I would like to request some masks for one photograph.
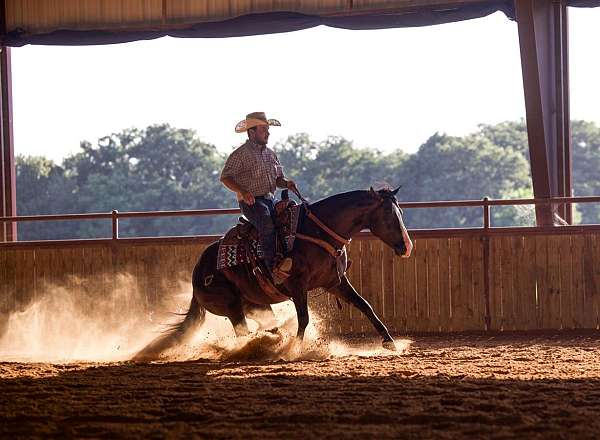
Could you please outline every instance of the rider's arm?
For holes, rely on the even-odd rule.
[[[276,182],[276,186],[280,188],[288,189],[292,189],[296,187],[295,183],[290,179],[286,179],[283,173],[283,168],[280,163],[275,153],[273,153],[277,172]]]
[[[290,179],[286,179],[285,177],[281,176],[277,178],[276,183],[277,187],[282,188],[291,189],[296,187],[295,183],[294,181]]]
[[[247,204],[250,205],[254,204],[255,199],[253,195],[248,191],[239,186],[232,177],[225,177],[221,176],[220,180],[227,188],[236,193],[239,194],[240,198]]]
[[[221,182],[230,190],[238,194],[238,199],[242,199],[246,203],[250,205],[254,204],[254,198],[252,194],[238,184],[233,176],[240,172],[240,167],[242,163],[237,149],[230,155],[225,164],[220,176]]]
[[[276,180],[276,183],[277,187],[282,188],[287,188],[287,185],[288,181],[282,176],[278,176]]]
[[[239,186],[232,177],[228,177],[221,176],[220,180],[228,189],[236,193],[241,193],[245,190]]]
[[[290,183],[294,183],[290,180],[285,178],[283,172],[283,168],[276,154],[272,151],[272,159],[274,163],[277,175],[276,176],[276,185],[278,188],[282,188],[286,189],[291,188]]]

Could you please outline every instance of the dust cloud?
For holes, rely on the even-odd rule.
[[[101,295],[85,293],[85,283],[74,279],[69,288],[52,286],[45,289],[45,294],[35,300],[22,311],[14,312],[9,316],[4,334],[0,336],[0,361],[65,363],[82,361],[101,362],[126,361],[175,322],[179,321],[187,310],[191,296],[189,283],[180,282],[178,288],[155,305],[151,305],[143,292],[139,290],[135,279],[127,274],[118,278],[113,289]],[[277,321],[264,328],[260,327],[258,321],[247,319],[251,334],[237,338],[228,319],[207,313],[205,324],[184,344],[162,353],[160,361],[210,360],[235,362],[248,361],[275,361],[318,360],[349,356],[374,356],[400,354],[408,349],[410,341],[396,341],[398,352],[385,351],[378,343],[360,346],[351,345],[329,338],[322,321],[313,309],[310,313],[311,320],[301,345],[294,337],[297,327],[295,308],[290,301],[273,306]]]
[[[248,319],[248,324],[251,332],[248,336],[236,337],[228,319],[208,314],[205,324],[189,342],[164,353],[161,360],[194,360],[199,359],[234,362],[261,361],[288,361],[323,360],[335,357],[358,356],[376,356],[402,354],[409,348],[410,340],[395,341],[398,351],[391,352],[382,348],[379,342],[368,344],[350,344],[330,338],[327,334],[323,321],[314,310],[310,310],[310,323],[306,330],[303,342],[299,343],[295,337],[297,326],[296,312],[293,304],[289,301],[272,306],[277,319],[276,327],[261,329],[256,321]]]
[[[127,360],[141,344],[150,340],[158,318],[153,310],[148,307],[148,301],[145,295],[137,289],[135,279],[128,275],[119,275],[112,291],[100,292],[87,292],[85,281],[78,279],[71,280],[69,287],[45,286],[43,294],[36,298],[23,310],[10,314],[4,334],[0,337],[0,360],[7,361],[38,362],[91,361],[114,361]],[[182,306],[177,304],[179,295],[175,295],[168,302],[171,310],[182,311]]]

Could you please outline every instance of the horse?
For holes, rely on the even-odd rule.
[[[367,229],[393,249],[397,256],[410,257],[413,245],[403,221],[402,211],[395,196],[399,189],[358,190],[337,194],[305,206],[308,213],[299,223],[295,242],[290,254],[293,264],[291,275],[278,288],[284,295],[280,297],[268,294],[260,286],[249,268],[245,265],[217,270],[217,255],[219,242],[212,243],[200,256],[193,270],[192,277],[193,295],[185,317],[135,355],[134,360],[155,360],[163,351],[183,343],[204,323],[206,311],[216,315],[227,317],[233,326],[236,336],[248,335],[247,317],[258,320],[260,325],[266,315],[273,323],[276,320],[270,305],[291,299],[295,306],[298,324],[296,340],[301,343],[309,321],[308,302],[308,292],[318,288],[322,288],[358,309],[367,317],[382,339],[382,346],[389,350],[396,350],[394,341],[388,330],[367,302],[352,285],[345,274],[348,263],[345,246],[360,230]]]

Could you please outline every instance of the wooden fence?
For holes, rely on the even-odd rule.
[[[495,235],[466,235],[462,237],[415,237],[413,255],[409,260],[393,256],[392,251],[379,240],[359,240],[352,242],[350,255],[358,262],[349,272],[350,279],[389,327],[396,333],[427,332],[451,332],[473,330],[512,330],[598,328],[600,303],[600,233],[505,233]],[[370,323],[355,310],[345,307],[340,311],[332,307],[330,322],[339,324],[336,330],[343,333],[371,332]]]
[[[129,287],[138,291],[149,309],[160,305],[164,296],[172,292],[181,280],[189,280],[196,259],[207,246],[207,239],[194,239],[118,240],[94,240],[87,243],[83,241],[38,243],[37,245],[18,243],[0,246],[0,300],[1,310],[6,313],[16,310],[23,310],[30,302],[43,296],[56,287],[71,289],[74,296],[97,295],[108,296],[117,285],[119,276],[126,275],[130,276]]]
[[[353,263],[349,273],[351,282],[371,304],[387,326],[395,333],[434,332],[451,332],[471,330],[508,330],[598,328],[600,301],[600,229],[564,227],[552,233],[523,228],[493,233],[477,231],[417,231],[412,233],[415,246],[412,257],[405,259],[394,256],[392,250],[372,236],[364,235],[352,241],[348,252]],[[47,293],[51,285],[71,289],[74,295],[106,295],[115,285],[120,274],[129,274],[149,309],[160,307],[163,298],[176,288],[181,280],[188,282],[196,259],[214,237],[170,239],[132,239],[34,243],[8,243],[0,245],[0,311],[6,316],[12,312],[23,309],[32,301]],[[310,304],[322,315],[332,333],[373,333],[371,325],[358,311],[344,304],[340,311],[334,299],[326,294],[314,293]]]

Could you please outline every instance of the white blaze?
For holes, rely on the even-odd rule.
[[[413,248],[413,244],[411,240],[403,222],[402,215],[401,216],[398,206],[394,205],[394,209],[399,221],[403,238],[406,246],[406,251],[404,255],[401,256],[405,258],[411,257],[410,256]]]

